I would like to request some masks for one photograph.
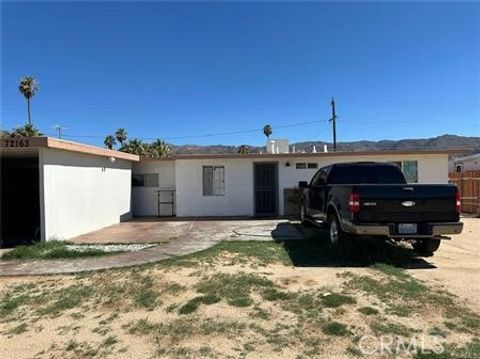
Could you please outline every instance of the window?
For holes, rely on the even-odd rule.
[[[318,168],[318,164],[316,163],[296,163],[296,169],[316,169]]]
[[[456,167],[456,171],[457,173],[461,173],[462,171],[462,165],[457,165]]]
[[[159,183],[159,179],[158,174],[153,173],[155,174],[132,174],[132,186],[135,187],[158,187]]]
[[[203,166],[203,196],[225,196],[225,171],[224,166]]]
[[[402,165],[402,169],[408,183],[417,183],[418,181],[418,162],[416,161],[403,161]]]
[[[417,183],[418,181],[418,161],[394,161],[392,163],[398,166],[402,171],[408,183]]]

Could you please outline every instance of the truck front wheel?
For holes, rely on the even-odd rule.
[[[422,254],[427,254],[432,253],[438,250],[441,242],[439,239],[432,238],[428,238],[428,239],[419,240],[412,244],[413,248],[419,253]]]

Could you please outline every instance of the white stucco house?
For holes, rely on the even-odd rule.
[[[464,152],[456,150],[290,153],[288,145],[281,141],[277,144],[269,142],[269,153],[259,154],[236,154],[180,155],[157,159],[145,158],[112,150],[46,137],[18,139],[3,139],[0,146],[2,202],[0,220],[1,231],[0,244],[5,246],[23,239],[49,240],[54,239],[67,239],[138,216],[216,217],[233,216],[239,217],[280,216],[287,215],[288,193],[297,186],[299,181],[308,181],[321,166],[337,162],[366,161],[396,162],[403,170],[409,182],[420,183],[448,183],[448,155]]]
[[[20,139],[2,139],[0,149],[1,158],[0,177],[1,195],[0,220],[1,232],[0,243],[4,246],[30,240],[67,239],[117,223],[132,216],[131,205],[131,187],[132,163],[140,161],[138,156],[62,140],[44,137]]]

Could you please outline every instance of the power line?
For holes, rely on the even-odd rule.
[[[162,137],[163,140],[188,139],[213,137],[218,136],[223,136],[241,134],[250,133],[261,132],[263,128],[256,128],[254,129],[221,132],[202,134],[200,135],[182,136]],[[309,121],[290,124],[284,125],[274,126],[273,129],[279,129],[295,127],[304,126],[313,124],[317,124],[321,122],[320,120],[315,120],[313,121]],[[64,135],[64,137],[73,138],[95,138],[102,139],[106,136],[98,135]],[[132,137],[144,140],[155,140],[160,137]]]

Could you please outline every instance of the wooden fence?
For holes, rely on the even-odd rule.
[[[462,212],[476,214],[480,214],[480,171],[467,171],[460,173],[449,173],[449,182],[457,185],[460,191],[461,196],[462,208]]]

